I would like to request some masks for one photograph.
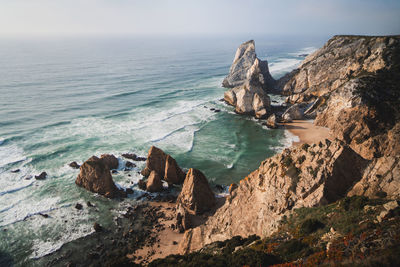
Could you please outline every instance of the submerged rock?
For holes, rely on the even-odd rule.
[[[93,156],[84,162],[80,168],[80,172],[75,181],[76,185],[83,187],[88,190],[105,196],[111,198],[121,196],[124,194],[118,190],[112,179],[111,173],[108,165],[105,164],[104,160],[100,159],[95,156]]]
[[[130,159],[134,161],[144,161],[147,159],[144,157],[140,157],[133,153],[126,153],[122,154],[122,157],[124,157],[128,159]]]

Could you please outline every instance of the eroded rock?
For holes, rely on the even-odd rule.
[[[161,192],[163,188],[161,177],[156,171],[151,171],[151,172],[147,181],[146,188],[147,191],[152,192]]]
[[[76,185],[83,187],[88,190],[105,196],[111,198],[119,196],[124,196],[117,188],[113,182],[109,166],[105,164],[104,160],[99,158],[95,156],[93,156],[84,162],[80,168],[80,172],[75,181]]]

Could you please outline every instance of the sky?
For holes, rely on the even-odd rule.
[[[400,0],[219,0],[59,0],[0,0],[0,36],[59,35],[237,35],[244,34],[299,35],[306,34],[310,35],[359,34],[379,35],[390,34],[400,34]]]

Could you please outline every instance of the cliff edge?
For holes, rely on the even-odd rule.
[[[243,179],[237,187],[233,186],[225,203],[204,225],[186,231],[180,246],[180,252],[185,253],[199,249],[205,245],[215,241],[220,241],[239,235],[244,237],[254,234],[266,237],[276,230],[280,219],[284,216],[290,214],[293,208],[316,206],[331,203],[345,196],[358,195],[370,196],[383,195],[390,199],[400,199],[400,36],[373,37],[367,36],[334,36],[320,49],[306,58],[299,68],[290,73],[283,78],[282,93],[288,96],[287,103],[294,105],[301,105],[304,109],[303,115],[314,117],[317,125],[328,127],[332,130],[334,138],[317,144],[306,144],[288,149],[277,155],[262,162],[259,168]]]

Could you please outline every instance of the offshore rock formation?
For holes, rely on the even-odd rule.
[[[266,117],[270,108],[270,100],[266,92],[275,90],[275,81],[269,73],[268,62],[258,59],[255,52],[255,44],[253,40],[251,40],[240,45],[236,52],[236,54],[228,76],[224,80],[222,86],[229,88],[234,88],[224,93],[224,99],[227,103],[236,107],[236,112],[243,114],[253,114],[258,118],[262,118]]]
[[[384,195],[392,199],[400,199],[400,49],[400,36],[377,37],[355,36],[335,36],[320,49],[307,57],[299,68],[281,79],[278,83],[284,94],[288,95],[287,102],[298,105],[287,112],[288,117],[315,117],[315,124],[330,128],[335,139],[319,143],[286,149],[282,153],[263,161],[258,169],[242,180],[237,188],[231,190],[225,204],[201,226],[186,231],[179,250],[183,253],[196,250],[209,243],[230,238],[237,235],[246,236],[253,234],[268,236],[274,232],[280,219],[294,208],[315,206],[333,202],[345,196],[360,195],[373,196]]]
[[[88,190],[105,196],[105,197],[112,198],[126,195],[121,189],[121,191],[117,188],[112,179],[111,173],[109,167],[104,160],[99,158],[95,156],[92,156],[80,166],[80,172],[75,181],[76,185],[83,187]]]
[[[157,172],[159,176],[163,178],[169,184],[182,184],[185,178],[185,174],[178,165],[174,158],[169,155],[165,153],[160,149],[154,146],[149,149],[145,170],[142,170],[142,175],[148,177],[152,171]]]

